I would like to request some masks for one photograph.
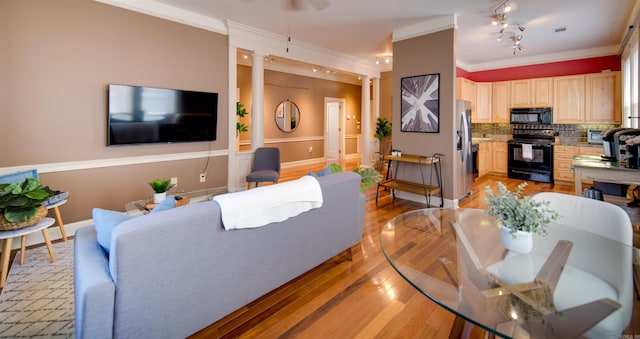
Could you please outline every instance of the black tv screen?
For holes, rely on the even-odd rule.
[[[171,89],[110,84],[108,90],[108,146],[151,143],[162,143],[212,141],[216,139],[217,119],[218,93],[191,91]]]

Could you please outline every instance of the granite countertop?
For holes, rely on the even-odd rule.
[[[631,168],[626,167],[626,165],[613,161],[608,161],[602,160],[601,156],[583,155],[578,155],[573,157],[572,166],[573,167],[598,168],[603,169],[621,170],[637,172],[640,171],[639,169]]]

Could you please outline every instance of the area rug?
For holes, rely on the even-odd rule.
[[[26,250],[25,264],[19,265],[19,253],[15,258],[14,262],[9,272],[7,282],[0,295],[0,338],[30,338],[34,337],[49,338],[75,338],[74,320],[73,253],[73,239],[66,242],[58,242],[53,244],[54,252],[58,261],[52,264],[45,246]]]

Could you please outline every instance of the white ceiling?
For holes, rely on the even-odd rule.
[[[266,31],[364,59],[372,59],[392,54],[392,31],[429,21],[438,16],[456,14],[458,27],[456,46],[457,64],[470,71],[595,56],[616,54],[631,22],[632,13],[637,12],[639,0],[513,0],[509,21],[525,26],[522,42],[523,50],[513,56],[511,45],[506,39],[501,42],[497,41],[499,28],[491,25],[493,11],[501,1],[494,0],[224,0],[151,0],[159,3],[220,20],[229,20]],[[566,31],[554,34],[554,29],[566,26]]]

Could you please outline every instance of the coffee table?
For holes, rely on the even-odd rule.
[[[534,235],[534,248],[531,254],[516,254],[508,251],[501,245],[499,221],[479,209],[441,209],[429,208],[404,213],[390,220],[381,230],[381,245],[387,260],[402,277],[420,292],[456,316],[451,335],[456,337],[467,324],[471,323],[492,334],[502,337],[544,337],[571,338],[578,337],[624,305],[627,310],[634,300],[614,300],[584,292],[572,293],[572,291],[597,291],[610,285],[606,282],[616,278],[611,268],[616,266],[619,276],[626,276],[626,265],[631,273],[631,246],[559,223],[549,224],[549,234],[545,237]],[[612,261],[613,253],[629,258],[628,263]],[[575,279],[584,273],[588,279]],[[598,274],[603,271],[611,274]]]
[[[206,189],[187,192],[182,191],[176,192],[168,192],[167,196],[168,195],[173,195],[186,197],[189,199],[189,203],[195,203],[199,202],[208,201],[212,199],[216,195],[227,193],[227,187],[217,187],[215,188],[210,188]],[[151,202],[153,202],[153,198],[151,196],[150,198],[133,201],[129,202],[125,204],[125,210],[128,214],[135,215],[143,215],[149,213],[149,210],[145,207]]]

